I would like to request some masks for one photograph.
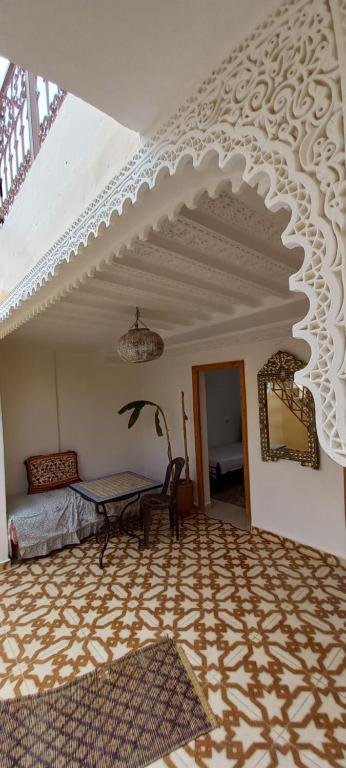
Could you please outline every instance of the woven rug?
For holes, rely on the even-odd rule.
[[[211,490],[211,496],[215,499],[226,502],[231,503],[235,505],[240,506],[245,508],[246,504],[245,499],[245,493],[244,482],[226,483],[221,482],[215,485]]]
[[[107,768],[142,768],[173,751],[184,744],[211,730],[216,724],[183,651],[171,640],[164,640],[141,649],[85,675],[62,687],[39,694],[0,702],[0,768]]]

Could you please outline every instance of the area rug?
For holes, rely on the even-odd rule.
[[[145,647],[79,678],[64,686],[35,695],[0,702],[0,768],[103,768],[143,768],[215,727],[216,723],[184,653],[172,640],[168,639]]]
[[[213,498],[221,501],[230,503],[235,505],[240,506],[245,508],[246,504],[245,497],[245,492],[244,483],[243,482],[239,483],[231,484],[227,484],[223,488],[221,483],[220,485],[213,488],[211,494]]]

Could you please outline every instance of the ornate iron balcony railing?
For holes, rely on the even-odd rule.
[[[20,66],[10,63],[0,91],[0,222],[2,224],[24,180],[26,175],[42,144],[58,112],[66,93],[58,86],[21,68]]]

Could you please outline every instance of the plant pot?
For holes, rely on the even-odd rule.
[[[190,512],[193,506],[193,484],[191,480],[180,480],[178,484],[177,503],[178,512],[180,516],[187,516]]]

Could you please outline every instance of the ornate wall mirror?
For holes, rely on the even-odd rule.
[[[315,418],[314,402],[311,392],[306,388],[294,383],[294,373],[306,365],[293,355],[279,350],[267,362],[258,374],[258,387],[260,430],[262,460],[267,461],[276,461],[283,458],[300,462],[302,466],[307,466],[315,469],[319,468],[319,454]]]

